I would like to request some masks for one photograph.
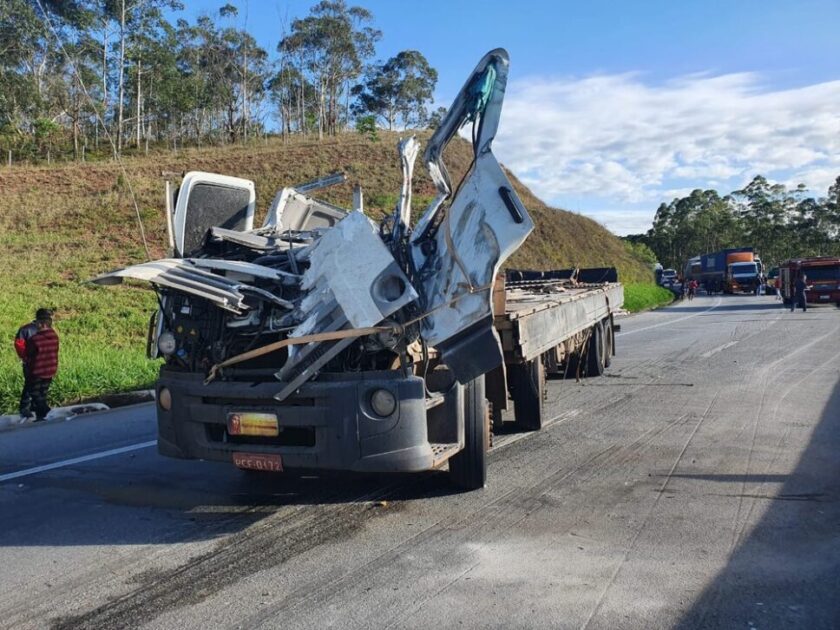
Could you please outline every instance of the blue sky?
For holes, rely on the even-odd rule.
[[[613,2],[426,0],[420,2],[369,0],[356,2],[372,11],[383,36],[376,55],[383,60],[403,49],[419,49],[440,74],[435,100],[446,107],[477,60],[489,49],[500,46],[510,51],[511,69],[506,104],[495,148],[497,155],[547,202],[594,217],[618,234],[646,230],[658,204],[696,188],[714,187],[725,193],[744,185],[756,172],[789,184],[803,182],[820,195],[840,172],[840,0],[695,1],[691,0]],[[315,0],[231,0],[240,10],[239,19],[265,48],[274,53],[283,21],[306,15]],[[223,1],[191,0],[184,15],[216,11]]]

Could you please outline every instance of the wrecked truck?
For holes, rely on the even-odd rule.
[[[158,293],[159,309],[149,324],[148,355],[165,359],[156,385],[159,452],[170,457],[231,461],[240,468],[266,471],[331,470],[374,472],[416,472],[448,466],[453,483],[468,490],[484,486],[492,426],[499,430],[511,397],[517,426],[531,431],[542,427],[545,373],[601,374],[614,352],[613,314],[624,298],[613,269],[499,273],[502,265],[533,230],[533,222],[490,149],[499,121],[509,65],[507,52],[499,48],[487,54],[474,69],[422,156],[438,193],[415,225],[411,224],[413,168],[421,146],[413,136],[398,145],[403,181],[396,208],[382,222],[365,215],[361,189],[355,188],[350,210],[318,200],[311,193],[346,179],[340,173],[277,193],[260,228],[254,226],[256,195],[252,181],[201,172],[188,172],[167,215],[172,256],[104,274],[93,281],[110,285],[128,278],[148,282]],[[454,187],[442,158],[446,146],[465,125],[470,125],[474,159],[465,177]]]

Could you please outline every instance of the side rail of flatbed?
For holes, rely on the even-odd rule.
[[[610,364],[615,352],[615,336],[614,313],[623,306],[623,286],[615,280],[615,271],[606,283],[576,283],[573,278],[563,278],[564,270],[554,277],[530,279],[517,277],[501,292],[497,286],[495,298],[495,327],[501,339],[505,360],[504,365],[487,375],[487,396],[492,405],[493,426],[496,431],[502,430],[503,411],[509,407],[509,397],[513,401],[515,424],[522,430],[539,430],[542,426],[546,376],[576,379],[601,376]]]

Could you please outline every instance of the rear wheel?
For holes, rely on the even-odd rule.
[[[510,383],[515,413],[515,424],[520,430],[535,431],[542,429],[543,401],[545,389],[545,371],[541,356],[527,363],[510,366]]]
[[[449,459],[449,470],[450,478],[454,485],[467,490],[478,489],[484,487],[486,481],[487,459],[487,452],[489,448],[490,422],[487,403],[485,396],[485,383],[483,375],[464,385],[464,417],[465,429],[464,433],[465,443],[464,449]]]
[[[605,368],[610,367],[613,354],[614,354],[615,342],[615,334],[612,323],[610,319],[607,319],[603,321],[605,337],[605,347],[604,364]]]
[[[605,338],[603,323],[599,322],[592,327],[589,341],[587,346],[586,355],[586,375],[590,377],[603,375],[605,367]]]

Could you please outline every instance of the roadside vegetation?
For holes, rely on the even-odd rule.
[[[663,306],[671,303],[675,297],[673,292],[660,286],[649,283],[629,283],[624,285],[624,308],[628,311],[632,313],[648,310]]]
[[[689,258],[731,247],[752,246],[768,268],[792,257],[840,255],[840,175],[822,196],[816,196],[802,185],[792,188],[768,181],[765,177],[758,175],[742,189],[724,195],[715,190],[694,190],[687,196],[659,205],[652,228],[645,233],[625,237],[636,247],[648,246],[662,265],[682,271]]]

